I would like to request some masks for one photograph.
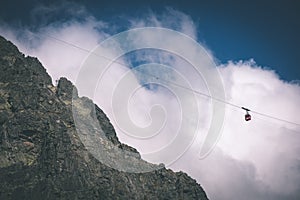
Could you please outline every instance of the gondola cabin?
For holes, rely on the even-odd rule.
[[[245,116],[245,120],[248,121],[252,120],[251,119],[251,116],[248,112]]]
[[[251,119],[251,115],[249,113],[250,110],[248,108],[242,107],[241,108],[246,111],[245,118],[246,121],[250,121]]]

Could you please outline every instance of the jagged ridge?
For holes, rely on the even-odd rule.
[[[70,102],[74,85],[64,77],[59,80],[57,87],[52,85],[51,77],[47,73],[45,69],[36,58],[26,57],[11,43],[0,36],[0,158],[0,199],[132,199],[207,199],[205,193],[198,183],[183,172],[176,173],[164,168],[146,173],[125,173],[108,167],[97,160],[88,152],[78,137],[75,127]],[[119,142],[113,127],[104,113],[96,104],[96,115],[100,125],[106,136],[114,145],[140,155],[135,149]],[[88,98],[78,98],[82,102],[93,103]],[[139,156],[134,158],[135,162],[143,162]]]

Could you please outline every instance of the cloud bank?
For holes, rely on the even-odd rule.
[[[226,105],[226,117],[224,121],[222,135],[213,152],[204,159],[199,159],[199,151],[211,120],[211,104],[210,99],[202,96],[197,96],[197,104],[200,111],[199,125],[196,137],[191,147],[178,160],[166,167],[176,170],[183,170],[198,181],[204,188],[210,199],[221,200],[242,199],[246,200],[287,199],[300,199],[300,127],[253,113],[253,120],[245,122],[243,118],[244,112],[234,107]],[[13,27],[8,24],[0,24],[0,34],[13,42],[26,54],[38,57],[54,80],[62,76],[69,78],[74,83],[82,65],[89,54],[98,44],[112,34],[107,27],[117,27],[122,25],[102,21],[91,16],[80,6],[68,6],[70,17],[66,20],[49,22],[53,18],[47,19],[35,29],[28,27]],[[158,149],[172,140],[180,122],[181,106],[174,95],[162,87],[154,89],[149,86],[139,88],[129,101],[129,109],[132,121],[142,127],[152,123],[150,111],[155,104],[163,108],[167,118],[164,128],[157,137],[150,138],[146,140],[137,139],[123,132],[115,123],[110,98],[100,98],[103,94],[109,97],[114,87],[128,69],[119,63],[129,65],[143,63],[162,63],[184,72],[184,77],[188,78],[193,85],[194,89],[205,93],[209,92],[205,83],[205,77],[197,77],[187,62],[178,56],[167,52],[142,50],[123,57],[119,58],[118,63],[114,63],[105,76],[101,79],[102,83],[95,92],[93,98],[97,103],[107,114],[116,128],[118,136],[121,141],[137,148],[141,153],[143,158],[147,159],[147,153]],[[253,60],[235,62],[231,61],[218,67],[225,88],[226,100],[240,106],[245,106],[256,111],[299,123],[300,85],[282,81],[274,71],[262,67]],[[129,28],[150,26],[171,28],[184,33],[197,40],[197,28],[189,16],[172,9],[167,9],[165,13],[158,15],[150,12],[140,19],[128,18]],[[38,17],[43,9],[52,14],[56,9],[43,7],[35,8]],[[138,85],[144,82],[146,77],[137,77],[136,84]],[[164,156],[147,160],[164,162]],[[153,39],[151,35],[144,35],[143,40],[149,40]],[[97,95],[99,91],[103,92],[101,96]],[[186,46],[188,52],[192,47]],[[171,76],[164,77],[170,79],[175,78]],[[206,49],[211,57],[210,50]],[[76,12],[80,14],[75,17]]]

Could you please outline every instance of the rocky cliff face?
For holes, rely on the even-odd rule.
[[[57,86],[53,86],[50,76],[36,58],[26,57],[11,43],[0,36],[0,199],[102,199],[106,200],[115,199],[207,199],[205,192],[196,182],[183,172],[176,173],[165,168],[145,173],[127,173],[111,168],[95,159],[86,149],[79,138],[73,121],[71,99],[74,85],[65,78],[60,79]],[[142,160],[135,149],[119,142],[113,127],[101,109],[95,106],[96,115],[100,125],[107,138],[117,147],[133,152],[136,156],[128,159],[135,165],[142,163],[150,166],[154,166]],[[91,104],[92,100],[78,97],[78,102]]]

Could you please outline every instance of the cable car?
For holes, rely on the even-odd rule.
[[[251,115],[248,113],[246,113],[245,118],[246,122],[247,121],[251,120]]]
[[[242,107],[242,109],[244,109],[246,111],[245,118],[246,121],[250,121],[251,119],[251,115],[249,113],[250,110],[246,108]]]

